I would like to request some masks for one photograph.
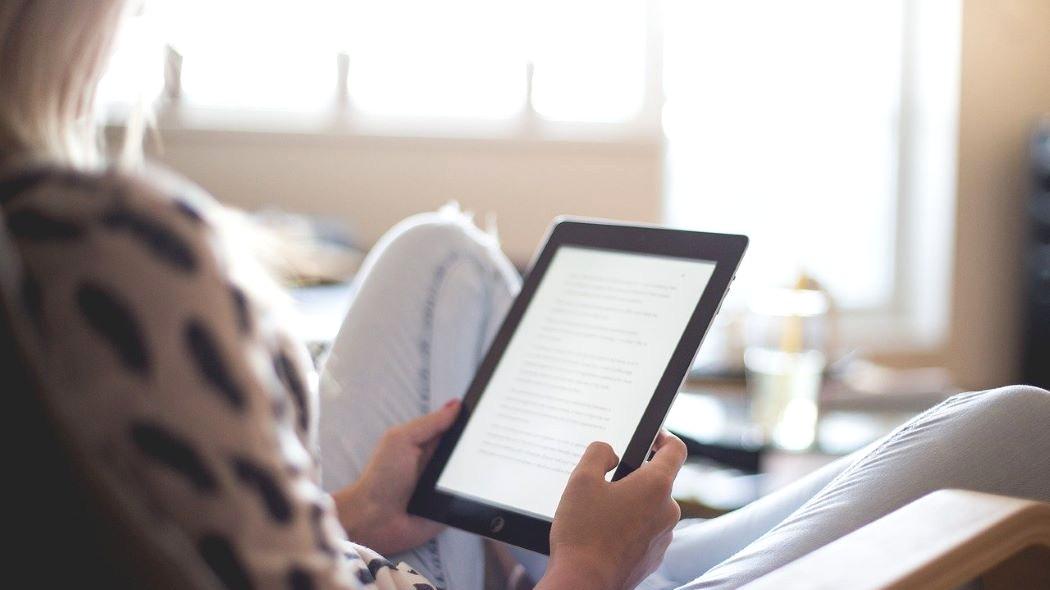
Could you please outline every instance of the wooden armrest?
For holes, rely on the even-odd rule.
[[[990,573],[984,580],[1004,579],[1002,572],[996,577],[994,569],[1012,563],[1012,581],[1016,583],[1022,574],[1028,580],[1050,580],[1050,504],[1040,502],[958,490],[941,490],[923,497],[745,586],[749,590],[806,588],[849,589],[894,588],[952,589]],[[1014,584],[1015,588],[1050,587],[1045,585]]]

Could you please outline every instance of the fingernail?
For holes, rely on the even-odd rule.
[[[447,409],[457,405],[461,402],[458,398],[455,398],[448,401],[443,405],[443,409]]]

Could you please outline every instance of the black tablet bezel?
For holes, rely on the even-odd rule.
[[[436,490],[436,483],[520,321],[558,248],[567,245],[653,255],[685,258],[713,262],[717,265],[694,310],[613,477],[618,480],[640,466],[646,457],[684,378],[734,276],[749,240],[744,235],[720,234],[565,218],[557,221],[551,228],[544,246],[536,257],[519,293],[503,321],[463,398],[462,409],[455,423],[443,437],[420,478],[408,508],[410,513],[534,551],[549,554],[550,521]]]

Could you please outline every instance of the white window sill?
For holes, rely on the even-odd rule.
[[[498,145],[580,149],[643,151],[649,152],[662,150],[664,141],[660,126],[642,119],[621,123],[567,122],[542,120],[526,113],[510,119],[410,118],[373,116],[336,108],[320,108],[314,111],[279,111],[256,109],[215,108],[171,103],[165,103],[154,112],[155,126],[162,136],[278,143],[286,141],[397,141],[468,144],[473,143],[487,147]],[[109,128],[120,130],[132,109],[126,106],[113,106],[106,117]]]

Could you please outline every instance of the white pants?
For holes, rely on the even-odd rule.
[[[1012,387],[955,396],[906,424],[875,445],[836,462],[752,504],[720,518],[680,526],[659,570],[643,583],[641,588],[736,588],[937,489],[961,488],[1050,501],[1050,393],[1033,387]],[[494,240],[451,210],[415,216],[394,227],[374,248],[359,276],[359,287],[322,373],[321,390],[320,443],[324,488],[331,491],[354,481],[364,468],[379,437],[387,428],[437,408],[450,398],[462,396],[485,349],[521,283]],[[441,588],[479,590],[483,587],[483,557],[480,537],[450,528],[428,544],[391,559],[407,561]],[[546,559],[519,549],[516,554],[536,580],[541,576]]]

